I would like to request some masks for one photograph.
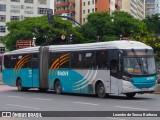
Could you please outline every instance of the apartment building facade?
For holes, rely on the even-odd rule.
[[[144,19],[145,17],[145,0],[131,0],[131,4],[130,11],[131,15],[132,15],[136,18],[140,19]]]
[[[32,17],[41,16],[45,14],[46,14],[46,9],[51,7],[51,4],[49,3],[54,2],[51,0],[0,0],[0,39],[8,33],[6,26],[6,22],[8,22],[18,20],[23,20],[28,17]]]
[[[160,13],[160,0],[155,0],[155,14]]]
[[[88,14],[96,12],[107,11],[109,11],[120,10],[122,6],[121,4],[122,0],[55,0],[54,10],[54,14],[58,14],[58,15],[62,14],[66,14],[77,21],[78,22],[82,24],[84,24],[87,20],[87,18]]]
[[[155,13],[155,0],[145,0],[145,16],[150,16]]]

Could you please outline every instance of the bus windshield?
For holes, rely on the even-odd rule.
[[[134,56],[136,57],[125,57],[124,59],[124,63],[123,61],[124,65],[124,71],[130,74],[137,75],[146,75],[155,74],[156,72],[155,62],[155,58],[153,57],[140,57]]]

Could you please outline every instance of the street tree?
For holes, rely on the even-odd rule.
[[[49,24],[48,23],[47,16],[40,16],[42,17],[38,17],[26,18],[25,20],[21,21],[15,21],[9,22],[6,24],[9,32],[10,33],[3,37],[3,42],[9,50],[13,50],[16,49],[16,41],[19,40],[32,40],[34,36],[37,38],[36,41],[36,45],[40,45],[46,41],[54,38],[58,36],[60,37],[56,40],[51,43],[53,44],[60,44],[64,42],[59,38],[63,35],[67,36],[68,35],[68,31],[73,34],[74,34],[74,38],[73,43],[81,43],[86,40],[83,39],[85,39],[81,33],[77,32],[75,28],[72,26],[71,22],[67,20],[65,21],[60,18],[54,17],[54,27],[53,27]]]

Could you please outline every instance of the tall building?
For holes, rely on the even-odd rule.
[[[130,11],[131,5],[131,0],[122,0],[122,11],[124,11],[130,13],[131,13],[131,9]]]
[[[150,15],[154,14],[155,10],[155,0],[145,0],[145,16],[152,16]]]
[[[121,0],[55,0],[54,10],[54,14],[58,15],[62,14],[66,14],[66,15],[70,16],[78,22],[82,24],[86,22],[88,14],[96,12],[107,11],[109,11],[120,10],[122,6],[121,2],[123,1]]]
[[[155,14],[160,13],[160,0],[155,0]]]
[[[136,18],[140,19],[144,19],[145,17],[145,0],[131,0],[131,6],[130,8],[131,12],[131,16],[132,15]]]
[[[122,10],[129,13],[136,18],[140,19],[144,19],[145,17],[145,0],[122,0]]]
[[[46,14],[46,9],[49,8],[50,8],[50,2],[53,2],[53,0],[0,0],[0,39],[8,33],[7,29],[6,28],[6,22],[8,22],[18,20],[22,20],[28,17],[42,16],[42,15]]]

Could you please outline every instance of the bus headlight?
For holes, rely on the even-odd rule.
[[[134,81],[130,78],[126,76],[122,76],[123,80],[131,82],[132,82]]]

